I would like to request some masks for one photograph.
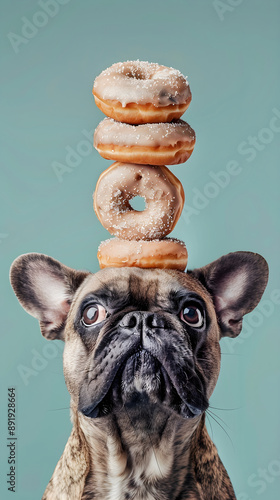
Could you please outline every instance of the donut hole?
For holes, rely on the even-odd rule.
[[[146,78],[144,72],[139,69],[133,69],[129,71],[128,70],[127,76],[130,78],[138,80],[145,80]]]
[[[130,201],[130,205],[132,209],[137,211],[140,212],[145,210],[146,206],[146,202],[143,196],[134,196]]]

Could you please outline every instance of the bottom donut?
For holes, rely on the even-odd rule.
[[[98,249],[97,257],[99,261],[99,265],[101,269],[108,267],[129,267],[152,268],[157,268],[174,269],[184,271],[187,265],[188,255],[185,244],[181,241],[176,239],[166,238],[159,240],[145,241],[147,240],[125,240],[117,238],[111,238],[101,243]]]

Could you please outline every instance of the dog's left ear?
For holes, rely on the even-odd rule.
[[[27,312],[39,320],[42,334],[48,339],[57,339],[64,340],[64,329],[66,320],[74,294],[82,283],[89,273],[81,271],[76,271],[64,265],[48,256],[41,254],[32,253],[19,256],[12,264],[10,272],[10,280],[15,293],[20,303]]]
[[[258,254],[240,251],[228,254],[211,263],[204,267],[190,271],[191,275],[196,277],[205,287],[209,291],[212,296],[222,336],[236,337],[240,332],[242,328],[242,320],[244,315],[250,312],[256,307],[260,300],[265,289],[268,279],[268,265],[264,258]]]

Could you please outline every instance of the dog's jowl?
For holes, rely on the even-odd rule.
[[[253,310],[261,298],[267,282],[268,270],[265,260],[259,255],[247,252],[235,252],[227,255],[204,267],[187,273],[158,269],[108,268],[94,274],[73,270],[46,256],[38,254],[27,254],[16,259],[11,270],[11,283],[22,306],[31,314],[39,319],[42,333],[48,339],[60,339],[65,341],[64,358],[64,375],[71,398],[73,430],[44,494],[43,500],[97,499],[102,500],[154,499],[161,500],[233,500],[235,496],[230,480],[205,427],[205,413],[218,378],[220,366],[220,352],[219,341],[222,336],[235,337],[241,332],[243,316]]]

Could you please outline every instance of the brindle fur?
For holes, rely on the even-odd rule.
[[[104,269],[95,275],[74,271],[46,256],[34,254],[19,257],[12,266],[11,279],[15,292],[24,308],[40,320],[42,332],[46,338],[60,338],[65,340],[64,361],[64,375],[71,398],[71,414],[73,429],[66,446],[43,496],[43,500],[133,500],[232,500],[236,498],[230,480],[206,429],[204,410],[217,382],[220,366],[220,352],[219,341],[222,335],[236,336],[241,330],[243,316],[257,305],[266,286],[268,271],[264,259],[256,254],[238,252],[221,258],[204,268],[187,273],[163,270],[146,270],[134,268]],[[151,329],[151,336],[158,334],[159,339],[153,339],[160,355],[170,354],[173,361],[172,370],[179,370],[189,358],[196,368],[189,397],[195,399],[201,411],[191,418],[183,418],[180,407],[175,406],[170,398],[170,406],[161,404],[153,388],[156,383],[152,378],[150,393],[144,381],[113,382],[108,394],[111,398],[101,418],[86,416],[85,409],[97,392],[103,389],[111,362],[113,368],[121,349],[120,341],[127,347],[130,338],[122,340],[122,318],[139,311],[143,322],[147,313],[165,325],[158,329]],[[181,295],[196,294],[204,304],[207,326],[204,331],[197,334],[180,321],[174,300]],[[111,307],[110,315],[91,336],[81,328],[80,318],[82,301],[91,294],[96,294]],[[131,404],[130,392],[137,395],[137,404]],[[95,367],[93,360],[95,356],[99,360]],[[233,290],[229,297],[230,281]],[[131,331],[131,335],[136,335],[138,331]],[[92,390],[92,378],[96,383]]]

